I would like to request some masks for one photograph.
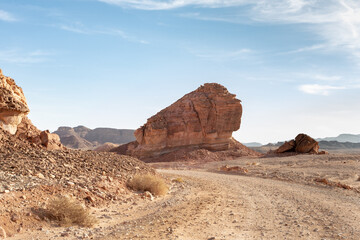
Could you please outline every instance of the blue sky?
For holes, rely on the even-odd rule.
[[[23,88],[31,111],[29,116],[40,129],[56,130],[60,126],[114,127],[135,129],[145,123],[148,118],[205,82],[217,82],[224,85],[242,101],[244,109],[241,128],[233,136],[243,142],[274,142],[293,138],[302,131],[314,137],[334,136],[343,133],[360,133],[360,1],[349,0],[181,0],[155,1],[151,0],[15,0],[0,2],[0,65],[5,75],[10,76]]]

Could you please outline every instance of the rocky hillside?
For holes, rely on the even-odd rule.
[[[189,158],[195,160],[198,155],[200,159],[204,155],[203,151],[196,153],[197,150],[203,150],[213,152],[229,151],[233,154],[224,154],[239,157],[259,154],[232,139],[232,132],[240,128],[242,112],[242,108],[241,101],[233,94],[229,93],[225,87],[219,84],[213,83],[207,83],[200,87],[196,90],[186,95],[165,109],[148,119],[147,123],[135,131],[136,141],[113,150],[120,153],[135,156],[145,161],[168,161],[185,159]]]
[[[127,143],[135,140],[134,134],[134,130],[123,129],[105,128],[101,128],[91,129],[84,126],[73,127],[75,128],[67,127],[59,127],[57,131],[53,132],[60,136],[61,143],[69,148],[76,149],[93,149],[98,147],[106,143],[112,143],[117,145]]]
[[[13,79],[3,76],[0,70],[0,198],[0,238],[24,232],[30,229],[40,229],[49,222],[44,220],[41,214],[48,200],[58,195],[65,196],[71,196],[80,202],[89,205],[96,206],[110,202],[124,200],[126,189],[126,181],[137,173],[155,173],[153,169],[138,159],[107,152],[83,151],[67,149],[62,146],[58,135],[37,129],[26,116],[29,111],[25,97],[20,87],[16,85]],[[87,136],[86,130],[79,132],[79,137]]]

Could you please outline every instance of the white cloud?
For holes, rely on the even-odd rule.
[[[32,64],[45,62],[50,60],[49,57],[55,54],[53,52],[41,50],[37,50],[29,52],[25,52],[18,49],[13,49],[11,50],[0,51],[0,62],[12,63],[19,64]]]
[[[4,21],[11,22],[17,21],[17,19],[11,14],[5,11],[0,9],[0,20]]]
[[[299,86],[299,90],[307,94],[320,95],[326,96],[330,94],[331,91],[345,89],[347,88],[343,86],[332,86],[328,85],[310,84],[307,84]]]
[[[83,24],[79,23],[76,23],[72,25],[62,25],[58,26],[63,30],[81,34],[96,35],[96,34],[109,35],[118,36],[125,40],[132,42],[135,42],[145,44],[149,44],[149,42],[137,38],[133,36],[127,34],[121,30],[117,29],[90,29],[86,28]]]
[[[147,10],[166,10],[190,6],[208,8],[218,8],[247,6],[249,10],[245,13],[239,10],[238,17],[241,18],[247,17],[250,21],[271,23],[276,24],[306,24],[314,34],[319,36],[324,43],[295,50],[287,53],[297,53],[322,49],[323,50],[337,50],[344,51],[355,59],[360,62],[360,0],[259,0],[168,0],[164,1],[148,0],[98,0],[98,1],[123,7]],[[237,16],[222,15],[220,10],[216,16],[206,16],[206,13],[198,14],[191,13],[189,14],[183,13],[183,16],[203,20],[233,22],[237,22]]]

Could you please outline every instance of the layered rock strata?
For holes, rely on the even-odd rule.
[[[197,149],[204,149],[212,151],[225,151],[239,145],[233,144],[232,133],[240,128],[242,112],[242,108],[241,101],[233,94],[229,93],[225,87],[216,83],[207,83],[185,96],[147,120],[147,123],[135,131],[136,141],[120,147],[114,150],[121,153],[135,156],[144,159],[152,158],[183,149],[187,149],[190,151]]]

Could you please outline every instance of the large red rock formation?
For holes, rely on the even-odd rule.
[[[277,149],[276,152],[277,153],[293,152],[300,153],[312,153],[316,154],[319,153],[319,147],[318,142],[309,136],[305,134],[298,134],[295,139],[288,142],[286,142]]]
[[[237,99],[234,94],[229,93],[227,89],[220,84],[212,83],[207,83],[200,87],[196,90],[186,95],[165,109],[148,119],[147,123],[135,131],[136,141],[126,145],[120,146],[116,151],[144,159],[156,157],[175,151],[186,148],[190,150],[199,149],[206,149],[212,151],[223,151],[239,145],[233,144],[232,133],[240,128],[242,109],[241,101]]]
[[[13,135],[15,135],[19,138],[26,140],[34,144],[43,146],[50,150],[62,148],[59,138],[56,134],[51,134],[47,131],[42,132],[34,126],[31,122],[27,117],[29,110],[24,94],[21,88],[17,86],[15,82],[12,78],[4,76],[0,68],[0,128],[4,129]]]

